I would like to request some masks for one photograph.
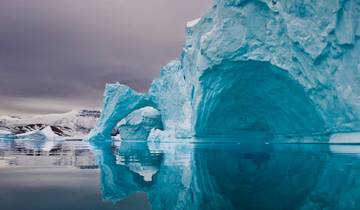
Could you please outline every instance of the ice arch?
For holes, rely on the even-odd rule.
[[[285,70],[266,62],[255,61],[235,62],[226,61],[206,71],[199,79],[199,88],[195,104],[194,131],[196,136],[223,136],[234,137],[242,135],[245,132],[264,132],[274,134],[299,134],[308,135],[319,131],[324,130],[324,122],[306,91],[304,87]]]
[[[156,107],[147,94],[139,93],[135,91],[128,86],[117,83],[114,84],[107,84],[105,89],[104,96],[104,103],[101,116],[96,126],[89,135],[89,139],[96,139],[107,138],[111,136],[112,129],[116,126],[118,122],[135,110],[148,106]]]

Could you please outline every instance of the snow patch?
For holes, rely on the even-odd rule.
[[[202,18],[198,18],[187,22],[186,27],[189,28],[193,27],[199,23],[201,19]]]

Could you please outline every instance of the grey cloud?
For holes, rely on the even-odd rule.
[[[86,107],[93,106],[98,107],[101,102],[103,89],[106,83],[119,81],[131,86],[140,91],[146,91],[152,79],[158,75],[160,67],[179,55],[181,46],[184,40],[184,28],[186,21],[201,16],[209,5],[211,0],[155,0],[151,1],[99,0],[90,1],[86,0],[1,0],[0,6],[0,114],[9,113],[45,113],[53,111],[49,107],[51,101],[62,100],[62,106],[53,110],[64,110],[76,107]],[[13,105],[17,102],[21,103],[23,99],[30,100],[25,104]],[[40,99],[46,99],[48,104],[36,103]]]

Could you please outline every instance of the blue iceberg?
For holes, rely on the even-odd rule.
[[[339,132],[351,132],[360,130],[360,12],[360,0],[347,1],[329,0],[313,1],[279,0],[268,1],[262,0],[215,0],[214,4],[202,18],[189,22],[186,28],[186,40],[179,59],[173,61],[161,69],[160,77],[154,80],[147,93],[138,93],[129,87],[118,84],[108,84],[105,91],[103,112],[97,128],[93,130],[91,138],[98,136],[109,136],[116,124],[130,113],[147,105],[160,111],[164,131],[154,130],[150,135],[178,138],[195,137],[237,137],[250,132],[268,133],[272,135],[281,135],[300,136],[329,134]]]
[[[134,111],[131,113],[118,124],[120,124],[118,129],[120,136],[122,140],[147,140],[149,134],[152,129],[157,129],[161,130],[163,126],[162,125],[161,116],[159,111],[151,107],[145,107]]]

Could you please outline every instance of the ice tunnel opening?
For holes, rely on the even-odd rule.
[[[152,129],[163,130],[163,124],[162,117],[160,111],[152,106],[144,106],[131,112],[123,118],[119,120],[115,127],[113,128],[112,135],[115,136],[119,134],[122,140],[147,140],[148,136]]]
[[[304,88],[284,70],[267,62],[254,61],[238,62],[230,62],[226,61],[209,70],[200,78],[199,100],[195,108],[194,129],[195,135],[199,137],[238,137],[250,133],[264,133],[274,135],[309,135],[320,132],[324,130],[324,122],[312,101],[307,94]]]

